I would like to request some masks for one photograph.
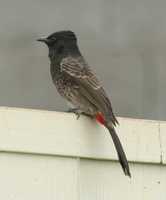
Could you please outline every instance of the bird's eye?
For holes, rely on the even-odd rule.
[[[54,37],[53,37],[49,39],[51,40],[49,41],[55,42],[58,40]]]
[[[48,45],[50,46],[54,46],[56,44],[57,40],[56,38],[49,38],[48,41]]]

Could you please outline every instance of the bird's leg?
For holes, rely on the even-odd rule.
[[[76,114],[78,120],[80,116],[83,115],[92,119],[94,118],[94,116],[90,114],[83,112],[78,108],[69,108],[67,112]]]
[[[83,112],[81,114],[88,117],[88,118],[93,119],[95,117],[90,114]]]
[[[69,108],[69,110],[67,112],[76,114],[77,118],[77,121],[80,117],[82,112],[79,108]]]

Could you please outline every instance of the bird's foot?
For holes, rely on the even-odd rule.
[[[77,121],[80,117],[82,112],[77,108],[71,108],[66,112],[73,113],[76,115],[77,119]]]
[[[93,115],[82,112],[81,114],[91,119],[95,118],[94,117]]]
[[[67,112],[76,114],[78,120],[82,114],[83,115],[90,118],[91,119],[95,118],[94,117],[93,115],[85,113],[86,112],[82,112],[79,108],[70,108]]]

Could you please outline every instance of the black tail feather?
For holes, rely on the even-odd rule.
[[[130,177],[131,177],[131,175],[127,159],[121,143],[118,137],[118,136],[115,131],[114,126],[113,128],[111,124],[110,126],[108,122],[105,126],[106,126],[106,127],[109,131],[112,137],[116,150],[118,155],[119,161],[125,174],[126,175]]]

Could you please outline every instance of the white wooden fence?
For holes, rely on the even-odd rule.
[[[131,179],[124,175],[118,162],[115,150],[109,134],[106,129],[86,117],[82,117],[76,121],[76,116],[72,114],[37,110],[30,110],[14,108],[2,108],[0,110],[0,200],[110,200],[114,199],[118,200],[122,199],[127,200],[166,200],[166,122],[153,121],[122,118],[118,118],[120,126],[116,129],[122,142],[128,158],[130,162],[132,177]]]

